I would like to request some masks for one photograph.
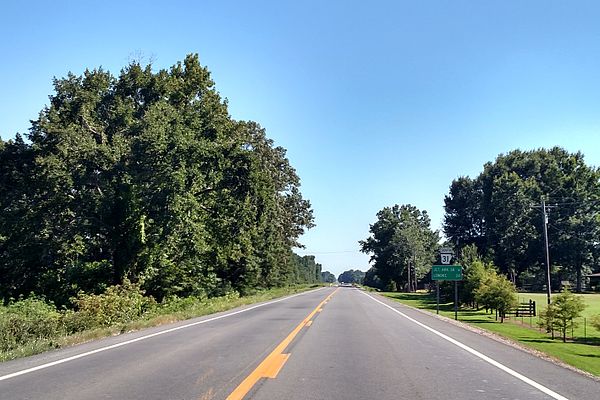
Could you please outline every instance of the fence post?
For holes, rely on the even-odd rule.
[[[572,319],[571,321],[571,337],[573,341],[574,339],[574,323]]]

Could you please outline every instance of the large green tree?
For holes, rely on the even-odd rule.
[[[416,289],[415,282],[428,272],[435,258],[439,240],[438,231],[432,231],[430,227],[430,219],[426,211],[422,211],[411,205],[395,205],[391,207],[386,207],[377,213],[377,221],[369,227],[371,236],[360,242],[362,252],[370,254],[375,274],[377,275],[386,289],[399,290],[406,285],[408,290]],[[369,280],[374,278],[370,275]]]
[[[126,278],[140,282],[147,291],[159,298],[170,295],[213,294],[233,288],[242,292],[248,288],[273,286],[320,278],[320,271],[300,274],[291,249],[300,245],[297,238],[314,223],[310,203],[301,196],[299,177],[286,159],[285,149],[276,146],[257,123],[232,120],[206,68],[201,65],[197,55],[190,55],[170,68],[154,72],[151,67],[132,62],[115,77],[103,69],[87,70],[80,77],[73,74],[54,81],[55,92],[30,129],[26,142],[19,136],[8,142],[0,142],[0,240],[0,296],[5,299],[34,291],[62,303],[78,291],[97,292]]]

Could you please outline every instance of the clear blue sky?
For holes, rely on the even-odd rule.
[[[51,79],[102,65],[114,73],[140,54],[153,61],[157,68],[168,67],[193,51],[212,72],[220,93],[229,99],[233,118],[255,120],[264,126],[276,143],[285,147],[302,180],[303,194],[312,201],[317,226],[302,238],[306,251],[336,275],[349,268],[368,269],[368,257],[358,252],[358,240],[366,238],[377,211],[387,205],[410,203],[431,213],[433,228],[441,228],[443,199],[453,178],[479,174],[485,161],[492,161],[499,153],[559,145],[571,151],[583,150],[589,164],[600,166],[600,5],[595,1],[295,1],[38,1],[5,0],[0,15],[0,135],[4,140],[27,129],[52,92]]]

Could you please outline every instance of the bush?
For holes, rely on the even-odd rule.
[[[32,297],[14,302],[5,307],[0,307],[0,352],[6,352],[26,344],[37,341],[50,339],[64,333],[64,329],[61,320],[61,314],[52,303],[47,303],[41,298]]]
[[[147,313],[155,307],[156,303],[152,297],[145,297],[143,292],[138,285],[130,283],[127,279],[123,284],[108,287],[104,293],[97,295],[80,292],[76,298],[72,299],[75,307],[75,311],[67,312],[64,317],[65,325],[69,333],[101,327],[106,327],[118,324],[130,322],[140,319]]]
[[[205,298],[195,297],[185,297],[171,296],[164,299],[160,305],[160,314],[166,314],[184,312],[200,307],[204,304]]]

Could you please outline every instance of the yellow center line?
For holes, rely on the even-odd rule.
[[[275,378],[289,357],[289,354],[284,354],[283,352],[301,330],[305,326],[310,326],[309,321],[312,323],[311,319],[318,311],[322,311],[322,308],[326,302],[330,300],[333,295],[340,289],[338,288],[333,292],[314,309],[282,342],[278,344],[276,348],[259,364],[253,372],[249,374],[231,394],[227,398],[227,400],[241,400],[261,378]]]

